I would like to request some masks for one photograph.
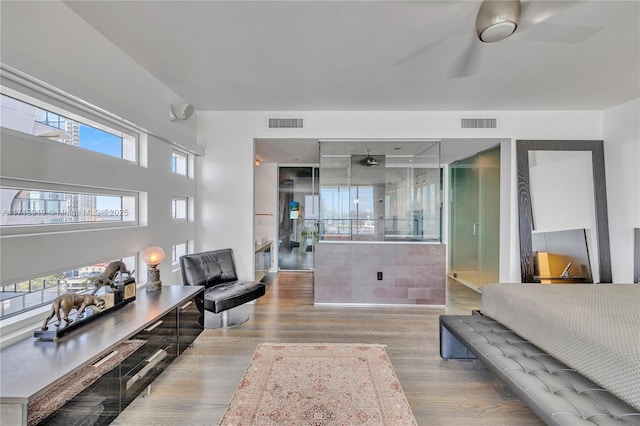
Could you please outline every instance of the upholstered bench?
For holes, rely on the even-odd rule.
[[[239,320],[230,320],[229,310],[265,295],[266,285],[260,282],[238,280],[236,272],[232,249],[217,250],[185,255],[180,258],[182,276],[184,285],[200,285],[205,287],[204,293],[196,302],[201,314],[200,323],[210,328],[233,326],[246,320],[248,315]],[[205,311],[220,315],[219,325],[205,320]]]
[[[440,315],[440,354],[443,359],[479,359],[491,370],[548,425],[578,426],[599,425],[640,426],[640,412],[572,369],[491,318],[481,315]]]

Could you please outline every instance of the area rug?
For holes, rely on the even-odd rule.
[[[265,343],[258,346],[220,422],[220,426],[263,425],[301,425],[322,426],[355,425],[383,425],[396,426],[417,424],[383,345],[359,344],[303,344]]]

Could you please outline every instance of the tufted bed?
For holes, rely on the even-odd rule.
[[[494,372],[549,425],[640,425],[640,285],[612,284],[590,285],[492,284],[483,288],[481,312],[471,315],[444,315],[440,316],[441,344],[441,356],[446,359],[461,359],[478,358]]]

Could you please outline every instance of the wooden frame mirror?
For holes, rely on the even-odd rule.
[[[592,141],[560,140],[516,140],[519,225],[520,247],[521,279],[523,283],[534,283],[534,257],[532,235],[534,228],[534,223],[531,188],[529,154],[533,151],[585,151],[590,152],[591,158],[593,182],[593,197],[595,212],[595,226],[598,257],[599,283],[612,283],[606,187],[603,141],[599,140]]]

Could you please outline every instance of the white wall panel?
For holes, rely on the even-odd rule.
[[[611,246],[612,276],[614,282],[633,282],[633,228],[640,228],[640,99],[636,99],[605,111],[604,115],[605,161],[607,185],[608,208]]]

